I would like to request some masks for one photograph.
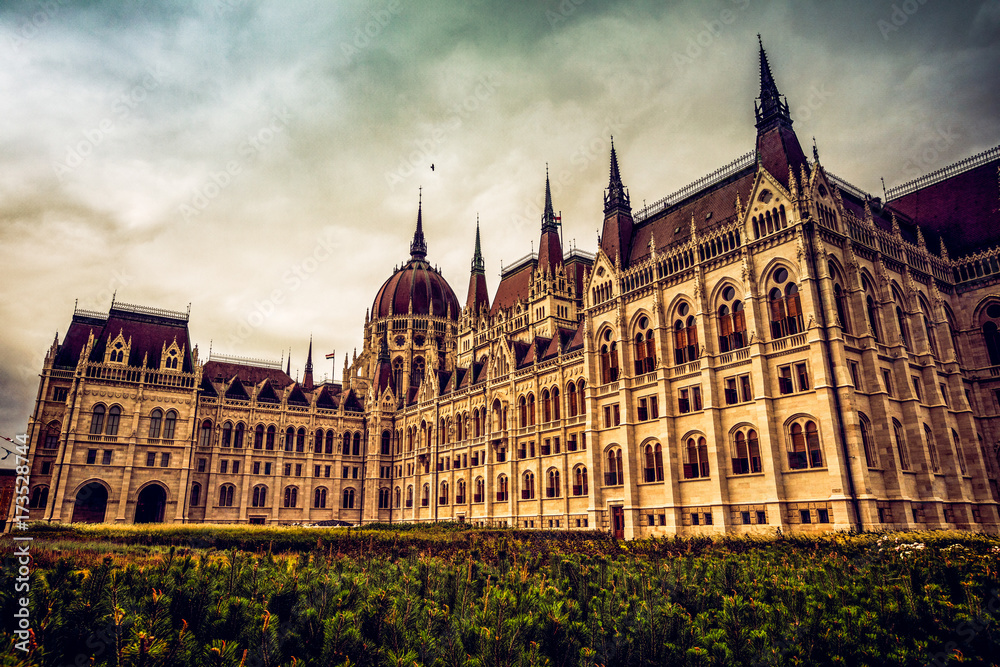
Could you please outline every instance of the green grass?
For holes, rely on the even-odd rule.
[[[361,530],[210,526],[41,526],[33,529],[31,599],[34,651],[27,657],[7,646],[2,665],[348,665],[767,665],[790,664],[856,665],[995,664],[1000,654],[1000,538],[959,532],[638,540],[617,543],[601,533],[542,533],[441,525],[372,527]],[[9,620],[15,611],[13,565],[0,574],[0,607]]]

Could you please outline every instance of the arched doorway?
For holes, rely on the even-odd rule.
[[[134,524],[159,523],[163,521],[166,502],[166,491],[161,485],[153,483],[147,486],[138,493]]]
[[[108,498],[107,489],[101,484],[97,482],[91,482],[80,489],[76,496],[73,513],[72,522],[91,523],[100,523],[104,521]]]

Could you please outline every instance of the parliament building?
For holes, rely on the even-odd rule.
[[[505,268],[491,301],[477,229],[465,299],[430,265],[419,206],[409,257],[378,290],[364,324],[364,348],[346,363],[341,383],[313,381],[312,344],[301,382],[276,363],[213,355],[203,360],[189,338],[188,314],[114,302],[107,313],[76,309],[67,330],[46,355],[30,424],[30,519],[49,522],[288,524],[457,521],[540,529],[599,529],[625,538],[734,532],[957,528],[997,532],[1000,459],[1000,146],[873,197],[826,170],[815,148],[806,157],[761,46],[754,150],[642,210],[633,210],[613,145],[597,253],[564,249],[547,180],[538,251]]]

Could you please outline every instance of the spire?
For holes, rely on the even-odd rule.
[[[546,175],[545,208],[542,217],[542,232],[557,230],[557,219],[554,213],[551,194],[550,182],[549,178],[548,165],[546,165]]]
[[[761,39],[758,33],[760,65],[760,87],[759,106],[755,104],[755,110],[757,122],[756,127],[760,132],[777,123],[786,123],[790,127],[792,122],[789,112],[787,101],[782,101],[771,71]]]
[[[289,354],[287,359],[286,376],[287,374],[290,378],[290,364],[291,350],[289,350]]]
[[[485,267],[482,255],[481,248],[480,233],[479,218],[477,213],[477,220],[475,244],[474,256],[472,261],[471,270],[473,274],[485,273]]]
[[[419,193],[417,224],[413,239],[410,247],[411,257],[415,259],[422,259],[426,257],[427,252],[427,248],[422,227],[422,189],[421,187]]]
[[[310,390],[314,388],[313,374],[312,351],[312,335],[310,339],[306,363],[304,368],[303,385],[306,390]]]
[[[628,192],[624,187],[621,179],[618,161],[614,145],[612,135],[611,139],[610,172],[608,191],[605,197],[605,215],[608,215],[618,208],[622,208],[630,210],[630,204]]]

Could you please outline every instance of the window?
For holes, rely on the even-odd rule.
[[[946,384],[940,382],[939,387],[941,393],[942,399],[946,407],[950,407],[950,397],[947,388]]]
[[[64,387],[53,387],[53,396],[52,400],[56,402],[65,402],[68,397],[68,388]]]
[[[267,429],[266,435],[265,450],[274,450],[275,446],[276,434],[276,428],[274,425],[270,425]]]
[[[191,488],[190,501],[190,506],[198,506],[200,502],[201,489],[201,485],[197,483],[193,483]]]
[[[860,376],[858,363],[854,361],[848,361],[849,371],[853,387],[857,390],[862,390],[863,388],[860,381]]]
[[[847,295],[838,282],[834,287],[835,304],[839,323],[845,333],[852,334],[852,329],[850,319],[848,315],[849,311]]]
[[[658,419],[658,397],[654,395],[652,396],[644,397],[639,399],[637,414],[638,421],[643,421],[655,419]]]
[[[741,430],[735,433],[733,443],[732,474],[749,474],[762,472],[762,466],[757,432],[753,429]]]
[[[756,511],[757,524],[762,525],[767,524],[766,516],[766,512],[761,510]]]
[[[771,289],[768,294],[769,308],[772,340],[796,334],[802,332],[804,328],[799,294],[797,286],[794,282],[789,282],[783,289],[779,286]],[[787,270],[780,268],[774,273],[774,281],[780,284],[785,282],[788,278]]]
[[[859,413],[859,419],[862,443],[867,467],[872,468],[878,468],[878,458],[876,449],[872,434],[872,430],[870,422],[864,414]]]
[[[604,406],[604,414],[605,428],[609,428],[620,425],[620,405],[616,403],[617,404]]]
[[[910,462],[903,428],[900,422],[895,419],[892,419],[894,438],[900,463],[900,469],[906,471],[910,470]]]
[[[295,464],[295,476],[297,476],[301,477],[302,475],[302,464]]]
[[[267,499],[267,486],[259,485],[253,488],[252,499],[252,507],[258,508],[262,507],[266,507]]]
[[[271,475],[272,471],[272,463],[268,462],[267,461],[264,465],[264,475]]]
[[[43,442],[43,449],[54,449],[58,448],[60,429],[61,428],[59,422],[53,421],[47,425]]]
[[[778,366],[778,373],[779,393],[783,395],[794,393],[794,387],[792,375],[792,365]]]
[[[291,463],[287,463],[285,464],[284,465],[284,476],[291,476],[292,470],[292,465]]]
[[[663,471],[662,446],[658,443],[646,445],[644,449],[644,459],[645,463],[644,470],[644,481],[651,482],[663,481]]]
[[[789,432],[788,464],[790,469],[794,470],[823,467],[823,459],[818,436],[818,428],[815,422],[810,420],[803,422],[796,422],[791,425]]]
[[[201,473],[205,473],[207,463],[207,459],[203,458],[199,458],[197,461],[197,472]]]
[[[227,421],[223,426],[222,431],[221,447],[230,447],[232,442],[232,424]]]
[[[286,487],[284,491],[284,500],[283,504],[285,508],[295,508],[297,505],[297,499],[298,491],[297,487],[292,486],[290,487]]]
[[[567,387],[569,416],[574,417],[578,415],[577,396],[577,390],[576,385],[572,382],[570,382]]]
[[[447,505],[449,501],[449,487],[448,482],[442,482],[440,485],[439,501],[439,505]]]
[[[92,414],[90,430],[90,434],[101,434],[103,430],[104,419],[106,412],[106,408],[100,404],[94,406]]]
[[[674,330],[675,364],[679,365],[685,363],[695,361],[699,356],[699,349],[696,320],[692,314],[684,319],[680,318],[674,321]],[[682,316],[689,312],[689,306],[683,302],[677,310]]]
[[[112,462],[113,450],[104,450],[102,458],[102,465],[110,465]]]
[[[618,357],[617,342],[612,340],[612,333],[610,329],[605,329],[601,337],[604,341],[600,348],[600,365],[602,384],[617,381],[619,373],[619,362]]]
[[[892,375],[890,369],[882,369],[882,374],[883,384],[886,392],[889,397],[894,397],[894,392],[893,388]]]
[[[353,443],[352,452],[354,456],[359,456],[361,453],[360,449],[361,447],[361,432],[355,432],[353,436]]]
[[[499,475],[497,481],[497,502],[507,502],[509,495],[509,485],[508,478],[504,475]]]
[[[332,466],[328,465],[324,466],[324,477],[328,478],[331,477],[331,470]]]
[[[233,445],[234,448],[241,448],[244,446],[245,426],[241,421],[235,426]]]
[[[105,429],[105,434],[111,436],[117,435],[118,431],[120,418],[122,410],[119,406],[113,406],[108,411],[106,428]]]
[[[919,402],[923,403],[920,378],[916,376],[911,376],[912,386],[913,384],[914,395]]]
[[[547,474],[546,498],[553,498],[560,497],[561,494],[560,489],[560,474],[558,470],[552,467]]]
[[[289,452],[293,451],[294,442],[295,438],[295,429],[292,427],[288,427],[285,432],[284,443],[284,451]]]
[[[473,502],[477,503],[481,503],[485,501],[485,484],[483,478],[480,477],[475,480],[474,487],[474,491]]]
[[[200,428],[198,445],[202,447],[209,447],[211,444],[212,428],[212,424],[210,420],[204,420]]]
[[[605,485],[608,486],[624,485],[622,452],[620,448],[615,447],[608,450],[607,455],[607,462],[605,470]]]
[[[642,316],[637,323],[637,331],[634,337],[634,358],[635,374],[639,375],[652,372],[655,368],[656,363],[655,352],[655,343],[653,333],[650,327],[649,319],[645,316]]]
[[[430,489],[428,484],[424,484],[422,489],[421,506],[425,507],[429,506]]]
[[[809,388],[809,380],[807,364],[805,363],[797,363],[795,366],[796,377],[798,382],[798,391],[807,391]]]
[[[866,278],[862,278],[862,286],[865,292],[865,297],[866,313],[870,332],[878,343],[882,342],[877,306],[875,300],[872,295],[874,291],[871,287]]]
[[[684,479],[690,479],[705,478],[710,476],[710,466],[708,456],[707,443],[704,437],[696,438],[692,437],[687,440],[686,447],[686,462],[683,467]]]
[[[956,455],[960,470],[963,475],[967,474],[966,460],[964,454],[958,434],[956,430],[952,429],[951,432]]]
[[[238,474],[240,470],[240,461],[238,460],[233,460],[232,463],[232,473],[234,474]]]
[[[578,496],[587,495],[589,491],[588,487],[587,470],[585,466],[577,466],[574,470],[573,496]]]
[[[695,385],[690,387],[682,388],[679,393],[679,413],[686,413],[700,411],[702,408],[700,385]]]
[[[811,515],[810,510],[806,509],[804,510],[800,510],[800,522],[803,524],[808,524],[812,523],[811,519]]]
[[[748,341],[746,333],[746,322],[743,303],[736,299],[737,293],[733,286],[727,286],[722,290],[721,299],[725,302],[718,308],[719,330],[719,350],[723,353],[742,348],[746,346]]]
[[[822,524],[830,523],[829,512],[827,509],[818,509],[817,511],[819,523],[824,523]]]
[[[233,501],[235,488],[233,485],[227,484],[220,487],[219,502],[219,507],[233,507]]]
[[[150,416],[148,432],[148,437],[152,439],[159,438],[161,430],[163,412],[159,409],[154,409]]]
[[[378,494],[378,505],[379,509],[389,509],[391,500],[391,493],[389,488],[380,488]]]
[[[901,344],[907,349],[911,349],[910,340],[910,336],[907,317],[904,313],[900,305],[895,305],[895,311],[896,319],[899,332],[899,339]],[[893,295],[897,304],[902,303],[901,295],[893,289]]]
[[[253,447],[258,450],[263,448],[264,438],[264,429],[263,425],[259,424],[255,427],[254,436],[254,440]]]
[[[153,467],[156,463],[156,452],[147,452],[146,466]],[[88,462],[92,462],[89,459]],[[96,452],[96,450],[92,450]]]
[[[35,486],[32,490],[29,502],[29,509],[44,509],[47,505],[47,501],[49,490],[49,486]]]
[[[742,375],[726,378],[724,391],[726,404],[731,405],[752,401],[752,396],[751,383],[749,374]]]
[[[221,460],[219,470],[220,474],[227,474],[228,472],[228,460]]]
[[[522,500],[534,499],[535,495],[535,480],[533,472],[527,470],[522,477],[522,489],[521,496]]]
[[[334,441],[335,435],[332,430],[328,430],[325,437],[324,452],[325,454],[330,455],[334,453]]]
[[[51,473],[52,461],[43,461],[41,465],[41,475],[47,475]]]

